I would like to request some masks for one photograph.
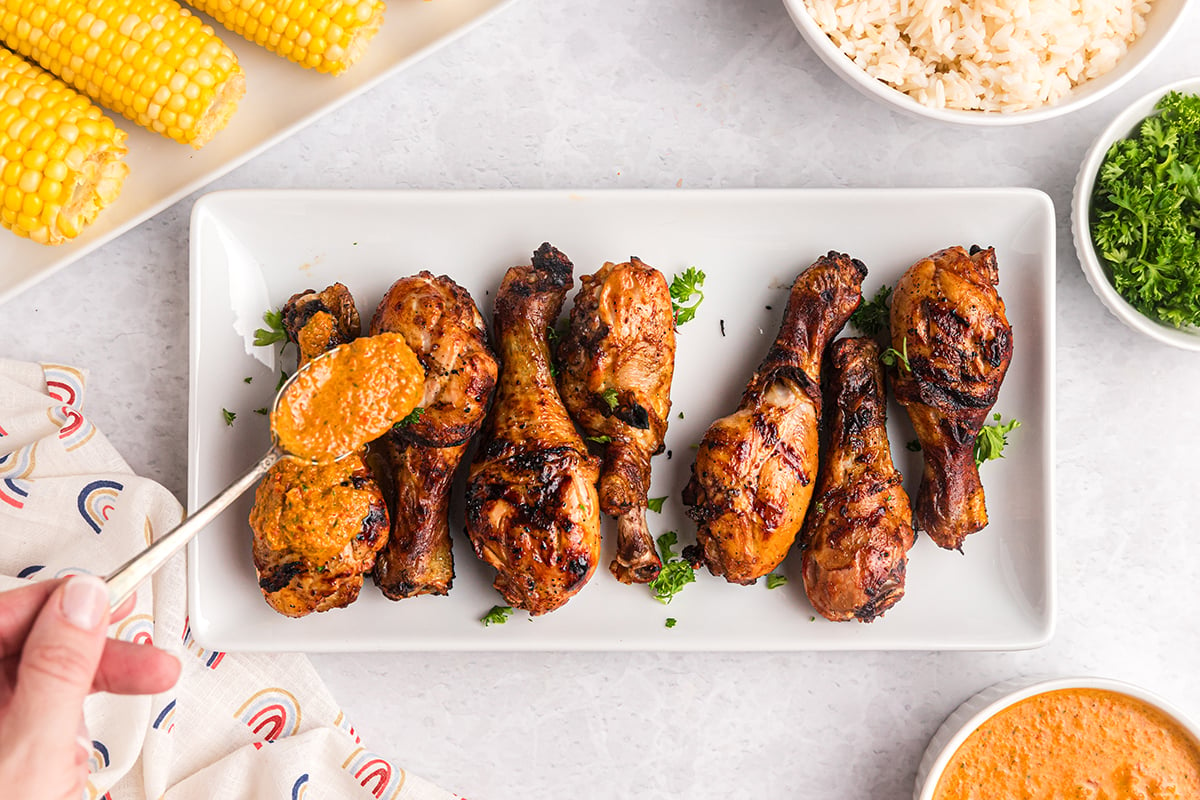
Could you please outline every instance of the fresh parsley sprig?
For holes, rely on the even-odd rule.
[[[501,606],[497,605],[492,607],[480,620],[485,627],[496,624],[505,624],[514,611],[511,606]]]
[[[694,319],[697,310],[704,298],[704,294],[701,288],[705,280],[705,272],[689,266],[683,273],[679,273],[674,276],[669,288],[676,327]],[[691,305],[686,305],[694,299]]]
[[[893,289],[886,284],[882,284],[870,301],[863,302],[850,317],[850,323],[862,333],[872,337],[889,328],[890,299]]]
[[[1002,458],[1004,449],[1008,443],[1008,434],[1022,425],[1017,419],[1001,424],[1001,414],[996,413],[992,415],[996,423],[984,425],[977,436],[974,448],[974,457],[977,467],[987,461]]]
[[[266,329],[260,328],[255,330],[253,344],[257,346],[269,346],[279,342],[288,342],[288,336],[283,324],[282,310],[268,310],[263,315],[263,321],[268,325]]]
[[[910,373],[912,372],[907,353],[907,342],[906,337],[902,339],[902,349],[897,351],[894,347],[890,347],[881,353],[880,357],[880,361],[887,366],[892,366],[898,364],[906,371]]]
[[[693,567],[689,562],[673,553],[673,548],[677,543],[677,535],[675,531],[668,531],[658,537],[656,542],[663,565],[659,574],[649,585],[656,599],[663,604],[669,604],[684,587],[696,580]]]
[[[417,422],[425,412],[424,407],[416,407],[401,420],[393,425],[394,430],[395,429],[406,427]]]

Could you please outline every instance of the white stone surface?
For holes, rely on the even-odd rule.
[[[1200,685],[1192,677],[1200,652],[1200,628],[1190,612],[1200,580],[1196,461],[1200,364],[1196,356],[1138,338],[1105,312],[1080,273],[1068,231],[1069,196],[1077,166],[1095,134],[1124,104],[1159,84],[1200,73],[1200,4],[1192,4],[1172,45],[1133,82],[1106,100],[1068,117],[1015,129],[963,130],[903,117],[860,96],[829,72],[803,43],[777,0],[661,0],[524,0],[498,18],[227,176],[211,187],[405,188],[1032,186],[1048,192],[1058,209],[1057,535],[1060,612],[1055,640],[1040,650],[1014,653],[817,653],[785,654],[529,653],[332,655],[313,658],[366,741],[407,768],[472,798],[670,798],[783,797],[864,800],[908,797],[921,751],[938,724],[961,700],[992,682],[1026,673],[1105,675],[1144,684],[1200,717]],[[89,412],[139,472],[157,478],[182,498],[186,467],[187,363],[187,199],[0,308],[0,356],[68,362],[91,369]]]

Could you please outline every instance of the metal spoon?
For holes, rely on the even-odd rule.
[[[115,610],[134,593],[136,587],[153,574],[226,508],[252,486],[278,461],[285,458],[311,463],[316,463],[287,452],[281,447],[274,428],[274,414],[283,396],[298,376],[318,361],[337,352],[336,348],[308,361],[280,387],[270,410],[272,446],[249,470],[184,520],[180,525],[165,534],[106,577],[110,607]],[[356,451],[350,450],[332,460],[338,462]]]

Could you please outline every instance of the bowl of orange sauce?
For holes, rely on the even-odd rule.
[[[1017,679],[996,684],[970,698],[949,716],[932,738],[918,769],[913,800],[1010,800],[1014,798],[1143,798],[1150,800],[1200,798],[1200,728],[1165,699],[1132,684],[1104,678],[1076,677],[1048,679]]]

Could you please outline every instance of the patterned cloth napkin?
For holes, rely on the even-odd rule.
[[[383,798],[387,800],[454,800],[458,797],[405,772],[389,760],[365,747],[303,655],[229,654],[202,649],[191,638],[187,625],[185,561],[180,555],[139,590],[135,611],[112,627],[110,635],[123,640],[156,644],[179,657],[184,668],[176,687],[159,696],[92,695],[84,708],[93,749],[86,800],[208,800],[212,798]],[[0,361],[0,592],[24,582],[84,572],[107,574],[181,519],[180,505],[161,485],[135,475],[81,410],[86,375],[72,367]]]

